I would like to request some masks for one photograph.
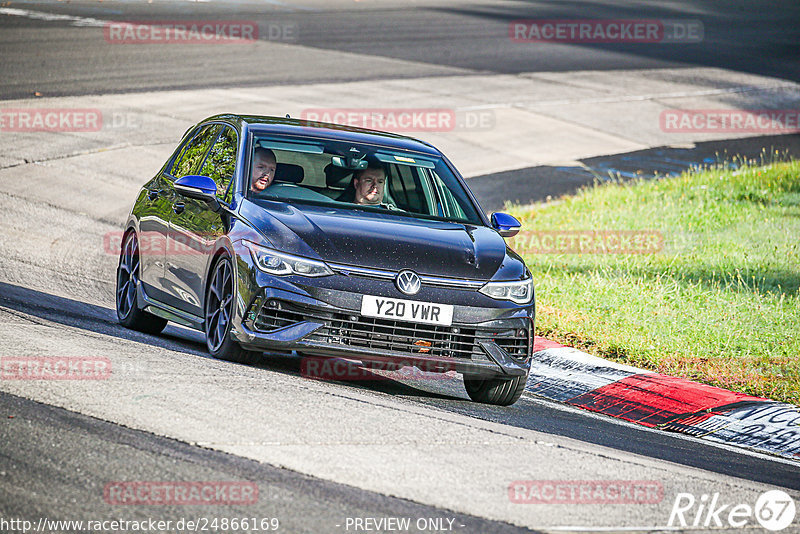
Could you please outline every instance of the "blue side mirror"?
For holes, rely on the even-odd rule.
[[[210,178],[206,176],[196,175],[189,175],[178,179],[174,182],[174,186],[177,192],[191,198],[204,199],[207,195],[215,196],[217,192],[217,187],[215,182]]]
[[[521,227],[521,223],[514,217],[508,214],[500,212],[492,213],[491,219],[492,227],[496,229],[501,236],[506,237],[513,237],[518,233]]]
[[[174,183],[174,187],[175,191],[184,196],[206,202],[213,211],[218,211],[220,207],[219,201],[216,197],[217,191],[216,183],[210,178],[206,176],[196,175],[189,175],[177,179]]]

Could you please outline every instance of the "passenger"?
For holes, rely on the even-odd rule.
[[[272,150],[260,146],[255,148],[253,158],[251,182],[251,191],[256,192],[261,192],[271,185],[274,179],[277,165],[276,156]]]

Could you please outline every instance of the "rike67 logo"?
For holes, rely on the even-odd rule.
[[[770,490],[760,495],[756,501],[755,506],[744,504],[723,503],[718,492],[711,495],[704,494],[698,499],[690,493],[679,493],[676,497],[668,522],[668,527],[699,527],[704,528],[729,526],[739,528],[749,525],[753,526],[753,519],[762,527],[770,531],[780,531],[792,525],[796,514],[795,503],[791,496],[780,490]]]

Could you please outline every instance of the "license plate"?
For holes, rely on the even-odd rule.
[[[453,310],[452,305],[398,299],[366,295],[362,295],[361,314],[365,316],[407,321],[412,322],[449,326],[452,324]]]

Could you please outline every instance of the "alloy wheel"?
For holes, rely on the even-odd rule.
[[[126,318],[130,313],[135,304],[136,294],[139,278],[139,270],[140,266],[138,242],[136,238],[135,234],[131,233],[126,240],[121,253],[120,262],[118,270],[116,301],[117,309],[120,319]]]
[[[232,314],[233,294],[233,281],[230,263],[227,259],[223,259],[216,265],[209,290],[205,319],[207,340],[209,347],[212,351],[218,351],[224,342]]]

